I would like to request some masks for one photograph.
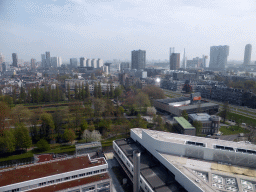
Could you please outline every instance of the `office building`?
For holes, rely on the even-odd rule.
[[[45,56],[46,58],[45,57],[46,61],[45,59],[46,64],[46,68],[50,68],[51,66],[51,61],[50,52],[46,52]]]
[[[14,67],[18,67],[18,58],[17,53],[12,53],[12,59],[13,61],[12,66]]]
[[[131,53],[132,56],[131,61],[132,61],[131,64],[131,68],[133,69],[137,69],[137,70],[141,69],[145,69],[146,63],[146,51],[144,50],[133,50]]]
[[[178,70],[180,67],[180,53],[171,53],[170,58],[170,70]]]
[[[247,44],[245,47],[244,58],[244,63],[242,64],[246,65],[250,65],[251,61],[251,60],[252,45],[251,44]]]
[[[112,192],[112,182],[107,170],[108,168],[108,164],[104,158],[91,159],[88,154],[75,157],[58,158],[54,157],[54,154],[44,154],[42,158],[39,159],[37,163],[17,167],[8,169],[1,170],[0,185],[0,191],[6,192],[19,191],[31,191],[35,192],[56,191],[67,191],[71,192],[78,191],[99,191]]]
[[[4,57],[1,52],[0,55],[0,66],[4,61],[5,63]]]
[[[62,63],[62,61],[61,57],[51,57],[51,66],[55,68],[60,67]]]
[[[4,61],[1,65],[2,67],[2,73],[5,73],[7,69],[6,64]]]
[[[163,99],[155,99],[153,103],[155,108],[161,111],[169,113],[176,116],[181,116],[183,111],[186,111],[188,114],[200,112],[205,112],[211,114],[218,112],[219,106],[218,104],[207,102],[201,100],[201,94],[199,93],[195,93],[188,97],[171,98]]]
[[[181,192],[185,191],[192,192],[217,192],[236,191],[251,192],[256,190],[256,146],[252,144],[243,142],[236,142],[186,135],[152,130],[139,128],[134,128],[130,130],[130,138],[117,140],[113,142],[114,155],[123,169],[132,181],[134,176],[139,176],[139,186],[143,191],[152,192]],[[134,175],[135,171],[133,156],[133,151],[137,150],[141,153],[140,163],[140,170],[139,175]]]
[[[86,58],[82,57],[80,59],[80,67],[86,67]]]
[[[130,69],[130,63],[128,62],[122,62],[120,65],[120,70],[123,74],[124,70],[125,69]]]
[[[57,65],[57,67],[61,67],[62,63],[62,58],[61,57],[57,57],[57,62],[58,60]]]
[[[209,68],[219,70],[223,70],[227,64],[227,58],[229,54],[229,46],[225,45],[223,46],[214,46],[210,47],[210,61]]]
[[[202,123],[202,127],[201,132],[203,134],[209,135],[207,134],[217,134],[219,132],[220,124],[220,117],[214,115],[210,115],[206,113],[197,113],[193,114],[189,114],[188,117],[189,121],[193,124],[195,120]]]
[[[174,120],[174,124],[173,126],[176,130],[177,131],[179,132],[177,133],[183,134],[195,136],[196,135],[196,131],[195,127],[194,127],[183,117],[174,117],[173,120]]]
[[[31,69],[35,69],[36,67],[36,59],[32,58],[31,61]]]
[[[77,68],[78,65],[77,58],[72,58],[71,57],[70,62],[71,67],[76,68]]]
[[[41,54],[41,66],[42,68],[46,68],[46,58],[45,54]]]
[[[91,67],[96,68],[97,68],[97,60],[96,59],[92,59],[91,62]]]
[[[86,67],[91,67],[92,66],[91,63],[91,59],[86,59]]]
[[[104,64],[102,59],[99,58],[97,61],[97,68],[99,68],[103,67]]]

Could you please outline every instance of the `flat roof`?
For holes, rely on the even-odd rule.
[[[167,104],[177,102],[186,101],[191,99],[188,97],[180,97],[178,98],[174,98],[160,99],[156,99],[157,102],[159,102]]]
[[[180,144],[185,144],[186,141],[190,141],[195,142],[204,143],[208,149],[209,148],[214,149],[214,145],[230,146],[231,147],[236,148],[240,148],[250,150],[256,150],[256,145],[250,144],[251,143],[239,142],[235,142],[218,139],[212,139],[210,138],[193,136],[189,135],[179,134],[167,132],[153,130],[138,128],[132,128],[134,129],[130,129],[134,132],[140,137],[142,138],[142,131],[145,132],[153,138],[157,140],[168,142],[170,142]]]
[[[132,151],[138,148],[141,153],[140,164],[140,170],[141,174],[152,188],[156,191],[159,192],[186,192],[186,191],[175,179],[174,175],[169,171],[161,165],[157,159],[148,153],[136,142],[131,138],[126,138],[128,139],[120,139],[115,141],[115,142],[119,147],[122,150],[132,163],[133,163],[133,155]]]
[[[4,186],[17,183],[26,181],[40,178],[49,176],[63,173],[81,169],[106,164],[105,159],[103,158],[99,158],[97,159],[98,161],[94,163],[91,163],[87,154],[86,156],[82,156],[71,158],[65,158],[65,159],[52,162],[50,161],[40,164],[31,164],[30,166],[24,167],[13,168],[12,170],[7,170],[0,173],[0,186]]]
[[[193,114],[192,114],[187,115],[194,120],[201,121],[210,121],[211,116],[209,114],[205,113],[195,113]]]
[[[195,129],[195,127],[194,127],[183,117],[174,117],[175,120],[185,129]]]
[[[213,108],[219,107],[219,105],[214,103],[201,103],[200,106],[201,108],[210,107],[215,107]],[[195,105],[189,105],[178,107],[179,109],[186,110],[197,108],[198,108],[198,104],[193,104]]]
[[[78,186],[85,185],[91,183],[93,183],[99,181],[110,179],[110,177],[107,173],[103,173],[103,174],[93,176],[84,178],[71,181],[67,182],[57,183],[56,184],[45,187],[37,188],[39,189],[30,190],[30,192],[38,192],[53,191],[57,191],[65,189],[72,188]]]

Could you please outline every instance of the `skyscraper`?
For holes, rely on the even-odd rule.
[[[41,54],[41,66],[42,68],[46,68],[46,58],[45,54]]]
[[[61,67],[62,63],[62,58],[61,57],[57,57],[57,67]]]
[[[72,67],[76,68],[78,66],[77,63],[77,58],[71,58],[70,61],[71,68]]]
[[[96,68],[97,68],[97,60],[96,59],[92,59],[91,62],[91,67]]]
[[[227,58],[229,54],[229,46],[225,45],[223,46],[214,46],[210,47],[210,61],[209,68],[214,69],[225,69],[225,67],[227,63]]]
[[[170,70],[178,70],[180,67],[180,53],[171,53],[170,58]]]
[[[102,59],[99,58],[97,61],[97,68],[101,68],[103,65],[104,64]]]
[[[31,61],[31,69],[35,69],[36,67],[36,59],[32,58]]]
[[[250,65],[251,61],[251,60],[252,45],[251,44],[247,44],[245,47],[244,58],[244,65]]]
[[[80,59],[80,67],[85,67],[86,65],[86,58],[82,57]]]
[[[86,67],[91,67],[91,59],[86,59]]]
[[[3,57],[2,53],[0,53],[0,66],[4,61],[4,55]]]
[[[11,64],[15,67],[18,67],[18,58],[17,53],[12,53],[13,64]]]
[[[132,56],[131,61],[131,66],[132,64],[131,68],[133,69],[137,69],[137,70],[141,69],[145,69],[146,61],[146,51],[144,50],[133,50],[131,53]]]
[[[50,52],[46,52],[45,57],[46,55],[46,66],[47,68],[51,67],[51,61]]]

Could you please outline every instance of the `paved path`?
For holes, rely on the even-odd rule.
[[[108,155],[108,160],[107,158],[108,166],[108,170],[110,175],[112,179],[113,184],[112,187],[113,192],[124,192],[124,191],[116,177],[113,171],[112,172],[112,167],[117,166],[118,166],[118,165],[117,161],[113,158],[111,160],[111,156],[113,155],[109,154]]]

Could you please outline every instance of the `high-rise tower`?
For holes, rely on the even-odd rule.
[[[245,47],[244,58],[244,63],[242,64],[246,65],[250,65],[251,61],[251,60],[252,45],[251,44],[247,44]]]
[[[131,53],[132,58],[130,59],[132,60],[131,64],[131,68],[134,69],[145,69],[146,63],[146,51],[144,50],[133,50]]]
[[[46,61],[45,59],[46,63],[46,67],[51,67],[51,61],[50,52],[46,52],[45,57],[46,55]]]
[[[12,53],[13,64],[11,64],[15,67],[18,67],[18,58],[17,53]]]
[[[219,69],[217,70],[224,69],[227,64],[227,58],[229,54],[229,46],[225,45],[223,46],[214,46],[210,47],[210,61],[209,68],[214,69]]]

